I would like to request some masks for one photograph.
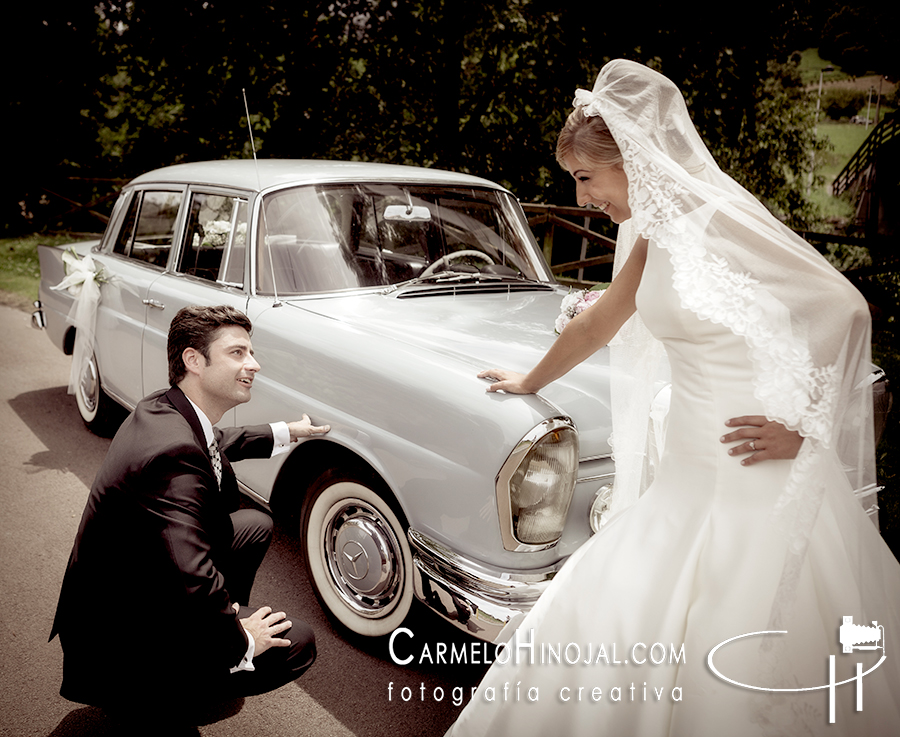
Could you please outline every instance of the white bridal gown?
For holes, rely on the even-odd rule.
[[[854,676],[857,661],[869,668],[883,653],[841,652],[837,632],[845,614],[859,625],[863,613],[885,625],[886,662],[863,680],[863,711],[857,713],[855,683],[837,688],[835,724],[828,724],[828,690],[785,695],[741,689],[714,676],[706,664],[710,649],[730,638],[766,629],[785,558],[785,540],[767,521],[791,462],[765,461],[745,468],[719,440],[730,417],[763,413],[752,389],[751,370],[745,340],[679,306],[667,252],[651,245],[637,298],[638,310],[649,329],[664,343],[671,364],[673,389],[663,458],[648,492],[575,553],[511,640],[511,663],[495,663],[449,734],[527,737],[533,735],[685,736],[784,735],[900,735],[898,659],[900,636],[900,568],[871,523],[857,524],[864,512],[846,488],[826,496],[813,531],[793,609],[779,643],[787,647],[774,666],[789,682],[767,684],[795,688],[826,685],[829,654],[835,654],[837,681]],[[760,656],[761,637],[750,637],[725,645],[715,656],[716,669],[736,682],[765,687],[769,659]],[[877,574],[875,583],[861,587],[854,562],[859,554]],[[528,664],[528,649],[519,648],[516,666],[516,636],[521,644],[532,642],[535,663]],[[848,544],[856,548],[854,555],[846,554],[850,529],[864,531]],[[561,665],[549,651],[562,652]]]

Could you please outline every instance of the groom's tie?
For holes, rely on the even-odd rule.
[[[211,461],[219,487],[221,488],[222,472],[222,464],[218,446],[216,439],[214,437],[209,447]]]

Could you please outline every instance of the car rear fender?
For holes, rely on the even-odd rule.
[[[64,246],[38,246],[41,279],[39,287],[39,297],[44,315],[46,332],[52,343],[66,354],[71,355],[73,349],[75,328],[67,322],[67,317],[74,301],[74,296],[67,290],[52,290],[51,288],[62,281],[66,275],[62,256],[67,248],[73,248],[81,255],[88,252],[92,246],[96,245],[96,241]]]

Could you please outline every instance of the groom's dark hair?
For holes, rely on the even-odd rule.
[[[209,346],[215,340],[220,329],[229,326],[237,326],[245,329],[249,335],[252,331],[252,323],[244,313],[229,305],[211,306],[195,306],[182,307],[173,319],[169,329],[167,347],[169,383],[173,387],[185,377],[186,371],[182,355],[187,348],[194,348],[209,362]]]

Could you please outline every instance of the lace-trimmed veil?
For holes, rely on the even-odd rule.
[[[577,90],[575,103],[587,116],[602,115],[623,155],[632,218],[619,228],[615,269],[617,274],[639,234],[668,251],[674,268],[674,285],[683,306],[701,318],[721,324],[745,339],[755,372],[754,391],[768,415],[806,438],[771,517],[788,540],[785,567],[772,612],[772,626],[776,629],[791,601],[809,538],[827,484],[834,483],[836,466],[846,471],[846,493],[872,491],[875,477],[871,392],[867,380],[870,370],[870,319],[865,299],[819,253],[770,214],[758,200],[720,170],[695,129],[680,91],[669,79],[641,64],[618,59],[603,66],[592,92]],[[617,489],[613,512],[635,501],[647,479],[648,414],[661,347],[635,314],[610,345],[613,370],[613,438],[617,469]]]

